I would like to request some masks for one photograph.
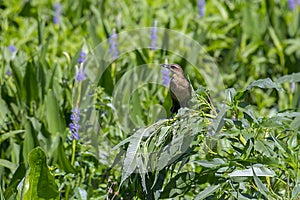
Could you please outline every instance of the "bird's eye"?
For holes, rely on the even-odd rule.
[[[171,68],[174,69],[177,67],[175,65],[171,65]]]

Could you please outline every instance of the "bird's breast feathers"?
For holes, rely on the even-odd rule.
[[[187,78],[183,78],[176,76],[174,77],[173,77],[170,83],[170,89],[172,92],[176,97],[179,102],[186,100],[188,98],[190,98],[190,87],[189,82],[185,79]]]

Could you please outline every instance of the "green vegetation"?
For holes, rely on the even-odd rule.
[[[259,0],[255,1],[224,0],[190,1],[104,1],[67,1],[63,2],[30,0],[26,1],[17,0],[13,1],[0,1],[0,49],[0,199],[209,199],[300,199],[300,111],[299,65],[300,61],[300,8],[296,1]],[[164,81],[167,75],[158,64],[166,62],[181,64],[194,89],[191,108],[180,109],[177,115],[170,118],[171,99]]]

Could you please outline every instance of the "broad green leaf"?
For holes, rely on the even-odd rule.
[[[55,199],[58,195],[58,188],[56,184],[53,176],[51,175],[46,162],[46,156],[43,150],[39,147],[37,147],[30,152],[29,157],[29,171],[27,175],[26,176],[24,187],[24,200],[28,200],[37,199],[35,200],[44,199]]]
[[[253,171],[254,169],[256,176],[271,176],[271,177],[275,176],[275,172],[263,166],[252,166],[254,167],[242,170],[236,170],[230,173],[229,176],[232,177],[245,177],[254,176]]]
[[[276,89],[278,91],[282,91],[284,90],[269,78],[265,78],[267,79],[260,79],[253,82],[248,86],[246,90],[250,90],[254,87],[258,87],[264,89]]]

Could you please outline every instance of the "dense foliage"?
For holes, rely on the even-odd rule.
[[[299,6],[297,1],[260,0],[254,1],[227,0],[171,1],[111,1],[99,0],[58,2],[30,0],[0,1],[1,41],[0,74],[0,199],[210,199],[300,199],[300,131],[300,89],[298,85],[300,78],[299,66],[300,54]],[[194,90],[190,108],[180,109],[176,115],[170,117],[171,101],[167,85],[169,73],[161,71],[159,64],[164,62],[177,63],[182,66]]]

